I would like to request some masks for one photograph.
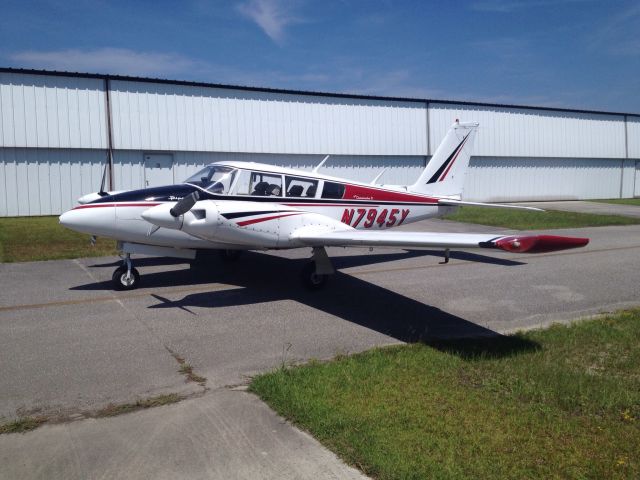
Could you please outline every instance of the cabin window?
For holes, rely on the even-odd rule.
[[[345,191],[345,185],[341,184],[330,182],[325,181],[322,193],[322,198],[337,199],[342,199]]]
[[[283,176],[259,172],[246,171],[242,170],[237,183],[236,192],[237,195],[268,196],[273,196],[282,197],[282,177]]]
[[[299,177],[285,176],[285,186],[286,184],[285,195],[288,197],[299,197],[314,198],[316,194],[318,183],[318,181]]]
[[[183,182],[200,187],[207,190],[212,193],[217,194],[227,194],[229,191],[237,172],[237,170],[230,167],[215,165],[210,165],[199,171]]]

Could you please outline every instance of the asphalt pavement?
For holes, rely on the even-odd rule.
[[[252,375],[286,364],[356,352],[378,346],[452,336],[489,335],[564,321],[640,304],[640,225],[555,231],[551,233],[590,237],[592,242],[582,250],[536,255],[519,255],[483,250],[453,252],[449,265],[440,264],[442,251],[407,252],[400,250],[329,249],[338,271],[324,291],[309,293],[299,285],[298,273],[310,252],[245,253],[237,263],[215,262],[192,271],[186,263],[144,257],[136,262],[142,276],[142,288],[131,292],[113,292],[109,281],[118,259],[102,258],[0,265],[0,421],[5,422],[24,415],[42,415],[66,420],[25,434],[0,435],[0,478],[357,478],[360,474],[344,464],[307,435],[281,420],[243,387]],[[109,418],[85,418],[108,405],[130,402],[166,393],[177,393],[186,399],[179,403]],[[473,231],[509,231],[440,221],[429,221],[406,226],[410,230]],[[177,356],[192,365],[195,373],[207,378],[205,385],[188,381],[180,371]]]

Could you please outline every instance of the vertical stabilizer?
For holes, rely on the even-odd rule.
[[[460,123],[456,120],[439,146],[419,178],[413,185],[408,186],[408,190],[425,194],[444,196],[454,196],[460,198],[463,190],[464,180],[468,165],[475,135],[479,124],[475,122]]]

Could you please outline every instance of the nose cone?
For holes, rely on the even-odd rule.
[[[82,219],[84,215],[78,210],[70,210],[59,216],[59,223],[63,226],[72,230],[76,230],[83,225]]]
[[[115,228],[115,207],[90,208],[81,207],[73,209],[62,214],[59,218],[59,223],[65,227],[78,232],[93,235],[97,235],[110,236],[114,234]]]

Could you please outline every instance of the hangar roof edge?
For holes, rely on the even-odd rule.
[[[287,89],[221,84],[181,80],[177,80],[120,75],[93,73],[75,72],[7,67],[0,67],[0,73],[9,73],[82,78],[150,83],[177,85],[257,92],[301,95],[322,97],[401,102],[418,103],[426,103],[500,108],[511,108],[560,112],[640,117],[640,113],[618,112],[554,107],[510,104],[503,104],[483,102],[418,98],[339,93]]]

